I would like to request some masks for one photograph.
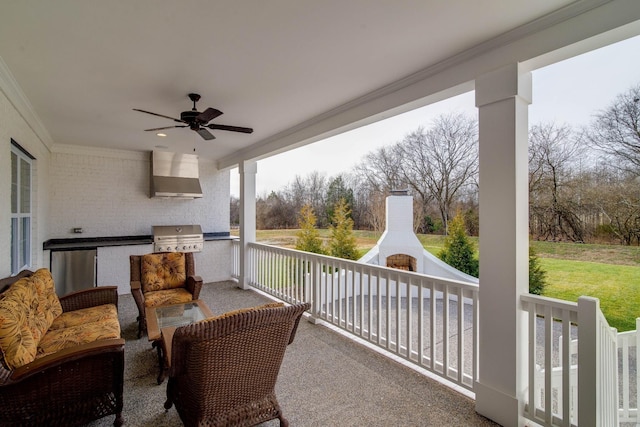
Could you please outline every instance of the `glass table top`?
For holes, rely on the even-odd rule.
[[[204,319],[207,318],[196,302],[190,302],[189,303],[174,305],[163,307],[159,307],[155,309],[156,316],[159,328],[185,326]]]

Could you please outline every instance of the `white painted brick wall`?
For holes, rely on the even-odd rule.
[[[10,248],[11,240],[10,226],[11,210],[10,202],[11,188],[11,163],[10,158],[12,138],[33,156],[37,159],[32,164],[32,182],[33,186],[32,201],[32,268],[43,266],[43,259],[42,242],[47,239],[48,185],[49,153],[48,149],[25,121],[6,96],[4,92],[7,78],[4,74],[0,74],[0,277],[5,277],[11,274]]]
[[[200,224],[205,232],[229,231],[229,171],[216,171],[215,165],[211,161],[200,160],[200,178],[204,198],[191,200],[163,199],[149,198],[150,174],[150,153],[107,150],[94,150],[65,146],[51,154],[51,201],[50,238],[92,237],[134,235],[150,235],[152,225],[187,224]],[[85,232],[80,235],[72,233],[73,228],[82,228]]]
[[[200,199],[188,200],[149,198],[150,174],[150,153],[94,149],[80,147],[60,146],[52,153],[50,170],[51,198],[50,238],[106,237],[111,236],[151,235],[153,225],[183,224],[200,224],[205,232],[229,232],[229,171],[217,171],[213,162],[200,159],[199,165],[200,180],[204,197]],[[149,253],[153,251],[152,245],[129,245],[98,248],[98,285],[117,285],[120,293],[129,293],[129,255]],[[231,251],[231,242],[206,242],[203,252],[196,256],[197,273],[207,282],[230,279]],[[74,234],[72,230],[77,227],[84,230],[83,234]]]
[[[110,286],[114,285],[118,286],[118,294],[124,294],[131,293],[130,286],[129,255],[142,255],[153,252],[153,245],[148,245],[136,245],[124,246],[102,247],[98,248],[97,255],[97,280],[96,282],[98,286]]]

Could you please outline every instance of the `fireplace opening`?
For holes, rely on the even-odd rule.
[[[413,272],[417,271],[417,263],[416,258],[406,254],[396,254],[387,257],[386,262],[386,266],[392,268]]]

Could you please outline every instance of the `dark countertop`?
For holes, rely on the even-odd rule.
[[[43,243],[43,250],[61,251],[64,250],[89,250],[100,247],[136,245],[145,245],[153,243],[153,235],[142,235],[140,236],[115,236],[105,237],[49,239]],[[203,233],[205,241],[232,240],[234,239],[229,232],[212,232],[208,233]]]

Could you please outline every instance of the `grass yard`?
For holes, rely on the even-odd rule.
[[[640,316],[640,267],[628,265],[617,265],[585,261],[581,261],[550,258],[540,258],[542,268],[547,272],[547,286],[544,293],[545,296],[576,302],[579,296],[585,295],[599,298],[601,309],[611,326],[617,328],[620,332],[635,329],[635,319]]]
[[[619,332],[635,329],[635,319],[640,316],[640,247],[632,246],[580,244],[531,241],[531,245],[538,255],[542,267],[547,273],[547,287],[543,295],[575,302],[579,296],[585,295],[599,298],[601,308],[611,326],[617,328]],[[297,230],[257,230],[257,240],[262,243],[291,248],[295,246]],[[362,255],[375,245],[382,233],[366,231],[355,231],[358,248]],[[417,235],[423,246],[432,254],[437,254],[443,245],[444,236],[436,235]],[[319,230],[322,239],[328,240],[330,235],[328,230]],[[472,238],[478,250],[478,238]]]

